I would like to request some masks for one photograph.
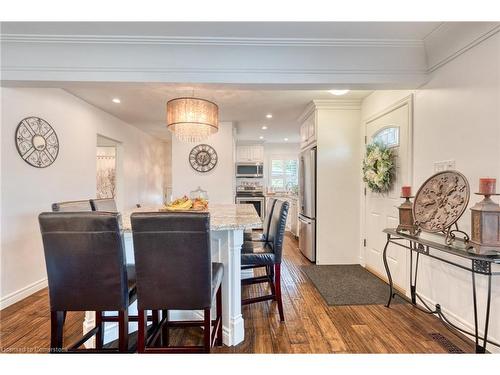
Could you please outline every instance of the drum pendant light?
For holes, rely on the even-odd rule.
[[[217,132],[219,127],[218,114],[218,106],[213,102],[203,99],[192,97],[180,97],[167,102],[166,110],[167,112],[167,128],[180,140],[186,142],[200,142],[205,140],[211,135]]]

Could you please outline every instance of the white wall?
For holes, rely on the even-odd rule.
[[[415,91],[414,116],[414,192],[434,171],[434,162],[452,159],[456,161],[456,169],[462,172],[469,180],[472,192],[477,191],[479,177],[494,177],[500,180],[500,34],[496,34],[432,73],[430,81],[420,89]],[[428,301],[440,303],[451,316],[454,321],[466,325],[470,330],[473,326],[473,315],[471,281],[470,273],[424,257],[419,272],[419,281],[418,290]],[[394,102],[408,95],[409,91],[378,91],[366,98],[362,106],[362,115],[365,119],[382,110]],[[493,278],[490,333],[492,340],[500,341],[500,286],[498,278]],[[470,234],[470,212],[468,209],[459,222],[460,227]],[[486,290],[484,277],[480,277],[479,299],[485,301]],[[475,204],[480,198],[472,194],[469,207]],[[480,323],[483,327],[484,302],[480,309]],[[498,351],[494,346],[489,346],[490,350]]]
[[[337,109],[319,109],[317,113],[317,232],[317,264],[353,264],[358,263],[358,251],[357,245],[360,240],[359,224],[360,220],[359,211],[359,196],[361,187],[359,170],[362,161],[359,154],[360,140],[360,109]]]
[[[119,155],[122,173],[121,179],[120,208],[132,207],[137,203],[145,204],[161,203],[162,197],[164,158],[164,144],[134,127],[98,109],[60,89],[35,89],[3,88],[2,98],[1,179],[1,285],[0,294],[2,308],[32,293],[45,285],[46,272],[37,218],[39,212],[50,211],[52,202],[93,198],[96,192],[96,150],[97,134],[119,141]],[[16,149],[14,139],[15,130],[20,120],[28,116],[38,116],[49,122],[57,133],[60,144],[58,159],[50,166],[42,169],[31,167],[20,158]]]
[[[298,159],[298,155],[300,151],[300,144],[296,143],[264,143],[264,187],[271,187],[270,181],[271,161],[274,157],[286,159]]]
[[[172,136],[172,179],[173,195],[175,199],[184,195],[189,195],[190,191],[196,190],[199,186],[208,192],[210,202],[215,203],[234,203],[234,182],[235,178],[234,169],[233,124],[229,122],[224,123],[220,123],[218,132],[202,143],[207,144],[213,147],[217,153],[218,157],[217,165],[211,171],[204,173],[198,172],[193,169],[189,162],[189,152],[198,144],[182,142]]]

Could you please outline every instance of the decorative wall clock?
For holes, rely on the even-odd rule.
[[[22,159],[27,163],[38,168],[44,168],[50,166],[57,158],[59,150],[59,141],[56,133],[49,123],[38,117],[26,117],[17,125],[15,136],[17,149]]]
[[[205,173],[213,169],[217,165],[218,157],[216,151],[210,146],[206,144],[201,144],[194,147],[191,151],[189,155],[189,160],[190,164],[194,170]]]
[[[468,205],[470,194],[470,188],[466,177],[457,171],[443,171],[432,176],[421,186],[416,195],[413,208],[413,212],[415,223],[419,230],[433,233],[444,232],[447,236],[446,240],[449,244],[455,237],[453,232],[460,232],[465,236],[465,240],[468,240],[468,236],[463,232],[458,229],[457,222],[464,212]],[[454,224],[456,229],[450,229]]]

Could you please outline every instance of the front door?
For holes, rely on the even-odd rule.
[[[411,185],[411,150],[410,146],[411,96],[407,100],[397,103],[383,113],[366,122],[366,143],[381,142],[394,149],[396,156],[396,175],[391,190],[386,193],[373,193],[367,186],[365,201],[365,233],[366,237],[365,258],[365,265],[371,271],[385,278],[386,274],[383,262],[382,255],[386,240],[386,235],[382,232],[384,228],[394,228],[398,226],[399,221],[397,208],[402,202],[400,195],[402,185]],[[407,275],[408,271],[407,252],[403,249],[389,246],[388,253],[388,262],[394,283],[399,289],[405,292],[408,288],[408,280]]]

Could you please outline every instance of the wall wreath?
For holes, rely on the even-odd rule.
[[[389,191],[393,183],[395,172],[395,156],[393,150],[379,143],[373,143],[366,146],[366,151],[362,166],[363,176],[363,181],[366,182],[370,190],[377,193],[381,193]]]

